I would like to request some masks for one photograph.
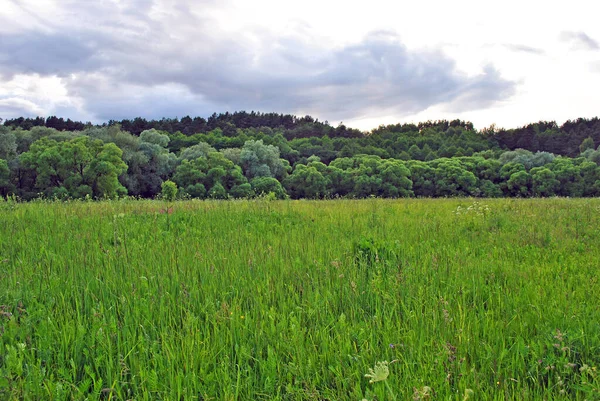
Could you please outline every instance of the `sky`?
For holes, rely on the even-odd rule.
[[[340,123],[365,131],[386,124],[457,118],[473,122],[477,129],[494,125],[511,129],[539,120],[564,120],[600,116],[600,24],[596,23],[600,5],[591,0],[554,1],[520,0],[497,2],[481,0],[358,1],[348,0],[0,0],[0,119],[51,115],[96,123],[140,116],[148,118],[195,116],[209,117],[212,113],[240,110],[310,115],[335,126]]]

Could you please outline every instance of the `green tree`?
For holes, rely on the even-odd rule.
[[[494,159],[490,159],[476,158],[476,174],[479,179],[483,180],[487,180],[493,183],[499,183],[500,179],[500,170],[502,166],[500,162]]]
[[[411,157],[411,159],[416,160],[420,160],[420,161],[424,160],[424,159],[426,155],[416,144],[414,144],[408,149],[408,153]]]
[[[146,197],[154,197],[160,193],[162,182],[168,179],[172,174],[178,162],[178,158],[166,148],[170,137],[155,130],[146,130],[141,133],[139,143],[135,153],[132,158],[138,163],[127,171],[127,178],[124,183],[133,190],[131,195],[140,195]],[[145,164],[143,160],[147,160]]]
[[[391,159],[387,159],[380,164],[378,176],[382,179],[382,196],[387,197],[408,197],[413,195],[412,189],[413,183],[410,179],[410,170],[402,162]]]
[[[153,129],[143,131],[140,135],[140,141],[160,146],[162,148],[167,148],[170,140],[169,136],[160,132],[153,128]]]
[[[0,196],[4,197],[13,192],[14,188],[10,181],[10,171],[6,160],[0,159]]]
[[[371,196],[379,196],[381,190],[382,182],[381,178],[374,175],[369,175],[366,169],[358,169],[353,173],[354,177],[354,186],[353,190],[351,194],[355,197],[360,198],[365,198]]]
[[[12,159],[17,156],[17,146],[16,137],[10,128],[5,126],[0,126],[0,159],[3,159],[7,161]]]
[[[549,169],[545,167],[537,167],[530,171],[531,175],[532,187],[533,195],[539,197],[547,197],[555,195],[560,186],[560,182],[556,178],[555,174]]]
[[[478,185],[479,192],[480,197],[493,198],[501,197],[503,193],[499,186],[493,182],[487,179],[479,180],[479,187]]]
[[[284,180],[284,186],[291,197],[295,199],[304,198],[312,199],[321,198],[326,194],[328,181],[323,175],[315,166],[307,166],[299,163],[296,167],[293,173]]]
[[[36,180],[35,185],[38,190],[42,191],[48,196],[50,196],[54,188],[62,186],[65,178],[61,175],[61,166],[62,160],[57,142],[45,137],[40,139],[32,144],[29,151],[20,155],[20,159],[24,167],[34,171],[36,175]]]
[[[254,192],[251,185],[248,182],[233,186],[235,187],[231,187],[230,194],[233,198],[251,198],[254,196]]]
[[[221,186],[226,195],[236,187],[234,196],[245,197],[248,192],[246,186],[240,188],[241,185],[247,184],[247,180],[242,173],[241,168],[228,159],[220,152],[213,151],[208,153],[206,157],[199,157],[194,160],[190,160],[184,159],[176,169],[172,179],[187,194],[193,197],[203,198],[207,196],[222,196]],[[215,191],[211,191],[218,184]]]
[[[451,159],[441,159],[434,171],[434,179],[437,196],[467,196],[476,194],[476,189],[477,179],[473,173],[463,168],[458,161]]]
[[[240,148],[229,148],[225,149],[221,149],[220,151],[225,157],[226,158],[231,161],[236,165],[240,166],[241,164],[241,153],[242,149]]]
[[[339,168],[334,165],[335,160],[330,165],[326,167],[324,171],[320,171],[327,180],[327,194],[331,196],[346,196],[350,194],[354,187],[354,179],[350,170],[346,170]]]
[[[95,195],[100,198],[113,198],[119,195],[126,195],[127,191],[125,187],[121,185],[118,179],[119,175],[123,173],[127,170],[127,166],[122,159],[122,150],[118,148],[114,143],[104,144],[100,152],[95,156],[90,165],[88,171],[88,176]]]
[[[558,157],[548,167],[554,172],[556,179],[560,182],[560,186],[557,192],[557,195],[564,196],[578,197],[583,195],[584,191],[583,184],[583,180],[581,175],[580,166],[574,163],[573,159],[562,157]]]
[[[435,169],[427,163],[416,161],[412,161],[407,164],[411,174],[410,178],[412,182],[412,189],[414,192],[415,196],[422,197],[431,197],[435,196]]]
[[[180,160],[194,160],[200,157],[204,157],[204,158],[208,157],[209,153],[216,152],[214,148],[208,144],[203,142],[197,144],[182,150],[180,157],[179,155]]]
[[[169,180],[165,181],[161,184],[161,193],[162,199],[167,200],[165,201],[171,202],[175,200],[177,193],[178,189],[176,184],[172,181]]]
[[[127,190],[129,195],[152,198],[160,194],[162,182],[169,178],[178,162],[177,157],[166,148],[169,142],[168,136],[156,130],[144,130],[139,137],[132,135],[128,132],[122,130],[120,125],[116,124],[108,127],[96,127],[85,129],[84,135],[99,139],[106,143],[113,143],[123,151],[122,159],[128,166],[128,170],[119,176],[119,181]]]
[[[546,152],[540,152],[532,153],[531,151],[523,149],[518,149],[502,153],[499,158],[500,163],[504,165],[508,163],[517,163],[523,165],[526,170],[530,170],[531,168],[543,166],[553,161],[555,157],[554,154]]]
[[[216,182],[212,187],[209,192],[209,197],[212,199],[217,199],[224,200],[228,198],[228,196],[227,192],[223,186],[220,182]]]
[[[499,179],[500,187],[507,196],[512,196],[511,191],[508,187],[508,182],[513,174],[521,171],[525,171],[525,168],[523,164],[510,161],[512,162],[508,162],[502,166],[499,172]]]
[[[589,137],[585,138],[579,147],[580,153],[584,153],[586,150],[591,149],[593,150],[595,146],[594,145],[594,140],[592,137],[588,136]]]
[[[240,154],[240,159],[242,168],[247,178],[251,179],[255,177],[273,177],[279,180],[283,180],[287,174],[289,165],[281,159],[279,150],[276,146],[270,145],[265,145],[262,140],[250,140],[245,143]]]
[[[507,182],[507,188],[509,192],[512,196],[527,197],[531,195],[531,178],[530,174],[525,171],[519,171],[512,174]]]
[[[580,164],[580,173],[582,177],[583,196],[587,197],[600,195],[600,166],[592,162],[586,161]]]
[[[127,193],[125,188],[118,182],[118,176],[127,170],[127,166],[122,159],[122,151],[113,143],[104,144],[99,140],[84,136],[61,142],[44,137],[33,143],[28,151],[20,155],[19,159],[22,166],[34,172],[36,177],[35,184],[36,189],[48,196],[73,197],[78,198],[88,195],[99,197],[112,197]]]
[[[270,177],[256,177],[250,181],[251,186],[256,195],[267,195],[273,193],[277,199],[283,199],[287,198],[287,194],[285,190],[282,186],[280,182],[274,178]]]
[[[402,161],[393,159],[382,159],[378,156],[372,155],[359,155],[352,158],[342,158],[334,160],[329,167],[321,167],[329,181],[332,188],[330,194],[350,195],[360,198],[371,196],[394,197],[413,196],[412,188],[413,184],[410,177],[411,172]]]

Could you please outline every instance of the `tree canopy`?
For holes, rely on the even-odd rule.
[[[598,118],[569,121],[560,126],[553,122],[540,122],[514,129],[500,129],[494,126],[477,130],[470,122],[445,120],[381,126],[369,132],[362,132],[340,124],[336,127],[308,116],[299,117],[288,114],[241,112],[214,114],[208,118],[196,117],[154,120],[138,118],[95,125],[56,117],[7,119],[0,127],[0,196],[15,195],[23,199],[39,197],[74,198],[109,198],[126,195],[148,198],[160,196],[163,182],[170,180],[178,186],[178,197],[227,199],[242,198],[271,194],[277,198],[388,197],[512,196],[517,197],[544,196],[600,196],[600,122]]]

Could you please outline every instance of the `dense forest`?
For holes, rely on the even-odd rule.
[[[96,125],[55,117],[6,119],[0,127],[0,195],[28,200],[40,197],[65,199],[90,198],[98,199],[125,196],[152,198],[159,196],[163,182],[170,180],[177,184],[179,197],[224,199],[253,197],[265,194],[279,198],[392,197],[438,197],[461,196],[494,197],[600,196],[600,119],[578,119],[559,126],[554,122],[540,122],[514,129],[499,129],[493,126],[478,130],[469,122],[455,120],[381,126],[367,133],[341,125],[336,127],[308,116],[302,117],[274,113],[237,112],[211,115],[208,119],[197,117],[154,120],[139,118]]]

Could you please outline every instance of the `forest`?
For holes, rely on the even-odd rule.
[[[341,123],[337,126],[306,116],[241,111],[233,113],[214,114],[207,119],[194,117],[154,120],[138,118],[95,125],[56,117],[19,118],[0,121],[0,195],[26,200],[38,198],[57,199],[99,199],[121,197],[155,198],[160,196],[162,183],[170,180],[177,185],[179,198],[222,199],[245,198],[267,195],[280,199],[436,197],[592,197],[600,195],[600,118],[570,120],[562,124],[542,121],[513,129],[499,129],[495,125],[477,130],[472,123],[459,120],[387,125],[365,132],[350,128]]]

